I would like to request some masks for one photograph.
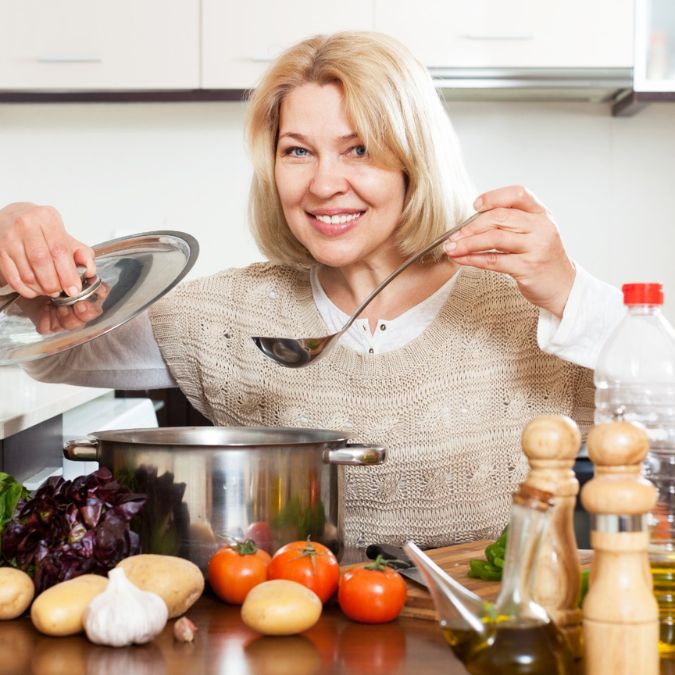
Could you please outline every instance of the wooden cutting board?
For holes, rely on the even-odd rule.
[[[500,582],[490,582],[468,577],[469,559],[484,559],[484,549],[492,540],[485,540],[461,544],[425,551],[440,567],[468,589],[488,601],[494,601],[500,588]],[[408,593],[405,606],[400,615],[437,621],[438,619],[431,596],[425,588],[407,579]],[[582,568],[588,567],[593,552],[589,550],[579,551]]]

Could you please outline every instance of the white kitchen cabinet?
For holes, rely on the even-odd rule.
[[[470,0],[375,0],[375,29],[398,37],[430,68],[612,68],[632,66],[633,22],[633,0]]]
[[[190,89],[199,87],[199,30],[200,0],[0,0],[0,90],[99,91],[103,90],[164,89]]]
[[[228,88],[237,89],[248,89],[254,86],[265,69],[280,52],[303,38],[322,33],[329,33],[341,30],[374,30],[374,0],[341,0],[339,4],[317,2],[309,0],[202,0],[202,87],[206,89]]]

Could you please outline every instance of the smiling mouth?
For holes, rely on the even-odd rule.
[[[361,211],[356,213],[333,215],[313,214],[313,217],[320,222],[329,225],[340,225],[352,222],[358,219],[364,212]]]
[[[339,236],[351,230],[359,221],[366,211],[359,211],[350,213],[328,214],[308,213],[313,222],[313,226],[320,234],[330,237]]]

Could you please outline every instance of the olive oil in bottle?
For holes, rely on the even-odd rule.
[[[531,625],[515,625],[509,622],[494,625],[494,631],[485,646],[468,653],[465,664],[471,675],[541,675],[571,673],[573,664],[570,648],[564,635],[552,621],[544,624],[535,622]]]
[[[441,625],[445,639],[459,660],[465,661],[469,653],[484,643],[484,640],[478,632],[470,628],[460,627],[451,627],[441,620]]]
[[[478,633],[470,629],[443,627],[444,637],[459,660],[463,661],[473,675],[493,675],[497,672],[501,675],[528,675],[572,672],[572,660],[569,653],[570,647],[564,634],[552,623],[515,626],[511,623],[506,622],[489,627],[489,636],[486,640]]]
[[[652,558],[650,562],[651,573],[653,581],[653,589],[659,610],[659,652],[664,656],[675,654],[675,559],[669,559],[661,560]]]
[[[474,675],[565,675],[572,672],[574,658],[570,645],[561,630],[552,622],[544,609],[530,597],[536,568],[537,555],[548,516],[551,494],[522,483],[518,492],[514,494],[501,590],[495,604],[493,619],[479,644],[472,644],[471,638],[465,638],[462,659],[468,671]]]

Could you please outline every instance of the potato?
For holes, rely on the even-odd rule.
[[[180,557],[152,554],[140,554],[122,560],[117,566],[123,569],[128,579],[135,585],[142,590],[153,592],[160,596],[166,603],[169,611],[169,618],[175,618],[185,613],[196,601],[201,595],[204,589],[204,577],[197,565]]]
[[[86,574],[55,585],[41,593],[34,601],[31,610],[31,619],[35,627],[44,634],[52,636],[63,636],[72,635],[83,631],[83,618],[86,607],[93,598],[105,590],[108,582],[107,578],[92,574]]]
[[[265,635],[292,635],[308,629],[318,621],[322,610],[322,602],[314,592],[297,582],[286,580],[272,580],[261,583],[250,590],[241,608],[241,616],[244,623],[251,628]]]
[[[29,606],[34,596],[34,585],[30,576],[21,570],[9,567],[0,567],[0,620],[13,619],[21,615]]]

